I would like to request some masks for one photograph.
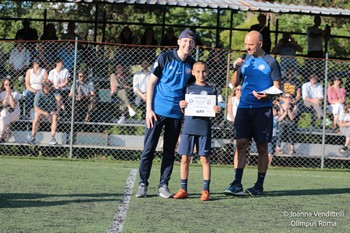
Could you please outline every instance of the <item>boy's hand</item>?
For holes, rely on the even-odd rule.
[[[220,113],[221,111],[221,107],[220,107],[216,105],[212,108],[214,108],[214,112],[216,113]]]
[[[189,103],[184,100],[181,100],[179,103],[180,108],[182,109],[186,107],[187,107],[188,104]]]

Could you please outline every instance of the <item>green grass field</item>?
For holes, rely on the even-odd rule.
[[[199,200],[202,183],[201,167],[197,165],[190,166],[189,188],[190,198],[183,200],[163,199],[156,196],[159,173],[159,164],[155,162],[151,175],[148,198],[137,199],[133,196],[137,188],[138,176],[124,216],[123,232],[133,233],[140,232],[267,232],[350,232],[350,189],[349,185],[350,171],[292,169],[280,168],[269,169],[265,184],[266,195],[259,197],[232,197],[223,195],[223,190],[231,181],[234,173],[231,166],[213,166],[212,171],[212,180],[211,184],[212,200],[206,203]],[[105,232],[109,229],[123,196],[126,183],[132,171],[138,168],[138,162],[125,162],[41,159],[13,158],[0,157],[0,233],[35,232]],[[244,172],[243,185],[248,189],[256,180],[256,168],[247,168]],[[171,190],[175,193],[179,187],[179,165],[176,164],[170,185]]]

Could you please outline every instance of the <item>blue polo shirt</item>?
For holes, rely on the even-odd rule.
[[[270,107],[272,106],[272,102],[271,98],[266,100],[258,100],[252,93],[253,89],[258,92],[266,89],[273,86],[273,81],[281,80],[281,75],[280,68],[278,62],[274,58],[269,55],[265,53],[262,57],[254,57],[250,55],[247,55],[240,71],[240,75],[242,82],[242,93],[238,107],[239,108],[253,108]]]
[[[158,80],[154,87],[153,104],[152,108],[155,113],[162,116],[178,119],[182,119],[183,115],[179,106],[179,102],[184,98],[185,89],[192,74],[192,67],[195,61],[190,55],[183,62],[178,56],[176,50],[171,51],[160,54],[155,63],[152,69],[152,73],[158,78]]]

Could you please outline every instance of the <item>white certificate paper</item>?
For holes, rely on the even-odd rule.
[[[188,116],[192,116],[211,117],[215,117],[214,107],[216,104],[216,95],[204,95],[190,94],[186,94],[185,97],[185,101],[189,103],[185,109],[185,115]]]

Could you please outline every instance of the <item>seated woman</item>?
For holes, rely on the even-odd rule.
[[[47,71],[43,68],[41,66],[40,61],[38,58],[34,58],[32,62],[33,62],[33,67],[27,70],[25,78],[26,93],[25,104],[25,116],[29,118],[30,118],[30,110],[34,107],[33,102],[34,104],[34,97],[37,92],[41,90],[42,86],[41,83],[48,78],[48,76]]]
[[[1,103],[0,124],[0,142],[7,142],[11,135],[10,126],[11,123],[16,121],[19,120],[20,114],[19,99],[20,101],[21,96],[22,95],[12,89],[12,81],[9,79],[4,79],[1,85],[0,99]]]
[[[339,122],[339,116],[343,109],[344,104],[346,95],[346,91],[345,89],[341,87],[341,78],[336,76],[333,79],[333,84],[328,87],[327,91],[327,95],[329,104],[328,107],[328,111],[332,113],[333,115],[333,129],[336,129]]]
[[[117,64],[115,73],[112,73],[110,77],[111,96],[114,100],[117,96],[117,100],[119,100],[120,104],[119,108],[121,111],[121,115],[117,123],[120,124],[125,123],[125,110],[127,107],[130,116],[133,117],[136,113],[132,107],[129,100],[127,91],[132,89],[132,87],[128,86],[127,83],[126,77],[125,70],[124,66],[120,64]]]

